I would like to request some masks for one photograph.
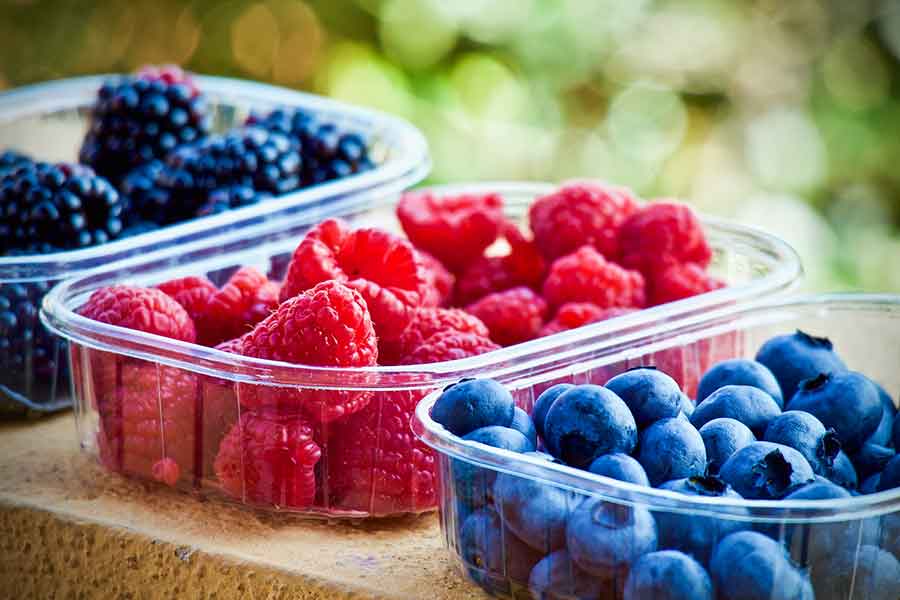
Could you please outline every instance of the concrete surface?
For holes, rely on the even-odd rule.
[[[213,501],[201,501],[184,494],[131,482],[104,473],[77,452],[72,416],[64,415],[37,422],[0,424],[0,598],[207,598],[212,599],[427,598],[436,600],[486,597],[473,585],[465,581],[443,547],[435,515],[355,524],[301,521],[295,517],[255,513]]]

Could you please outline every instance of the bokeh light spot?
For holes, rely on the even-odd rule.
[[[826,156],[824,144],[817,128],[805,112],[791,108],[779,108],[751,120],[747,128],[745,152],[750,170],[764,185],[772,189],[793,190],[807,190],[822,184],[826,175]]]
[[[381,7],[379,36],[387,54],[402,65],[412,69],[426,69],[441,60],[456,44],[457,30],[455,19],[443,8],[438,0],[389,0]]]
[[[231,28],[231,42],[232,52],[237,63],[246,71],[257,77],[264,77],[268,75],[272,68],[279,46],[280,37],[276,20],[269,7],[262,3],[257,3],[247,7],[234,22]]]
[[[668,157],[680,144],[684,136],[687,123],[686,111],[680,96],[668,88],[642,83],[636,83],[625,89],[613,99],[609,111],[607,122],[610,138],[617,151],[627,157],[644,162],[658,162]]]
[[[823,65],[824,82],[829,92],[840,105],[852,110],[861,110],[874,107],[885,101],[890,83],[890,74],[881,54],[869,41],[862,37],[854,36],[841,39],[826,54]]]

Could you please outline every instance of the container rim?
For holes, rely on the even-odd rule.
[[[813,500],[753,500],[684,495],[674,491],[657,489],[621,481],[561,464],[457,438],[431,417],[429,412],[442,391],[433,391],[418,403],[411,425],[414,434],[427,445],[439,453],[507,474],[525,476],[581,494],[588,494],[621,503],[644,506],[650,510],[661,510],[745,521],[788,523],[830,522],[873,517],[900,510],[900,488],[843,499]],[[710,315],[710,319],[798,307],[840,305],[863,306],[900,313],[900,295],[889,294],[833,293],[801,296],[779,301],[763,301]],[[514,386],[516,382],[504,382]]]
[[[82,270],[96,267],[97,260],[103,260],[104,264],[133,254],[138,247],[148,250],[169,245],[175,239],[194,239],[216,235],[221,228],[253,223],[265,218],[302,209],[313,203],[377,190],[386,193],[398,192],[426,177],[431,165],[427,143],[423,134],[407,121],[380,111],[351,105],[340,101],[277,86],[241,79],[196,74],[194,78],[209,97],[224,99],[242,99],[267,105],[303,107],[317,112],[337,114],[367,123],[371,131],[362,133],[367,136],[376,131],[388,133],[390,152],[386,161],[370,171],[282,195],[275,202],[265,202],[160,228],[154,231],[92,247],[38,255],[0,257],[0,279],[18,281],[61,278]],[[0,92],[0,124],[47,113],[89,106],[103,81],[122,74],[104,74],[48,81]]]

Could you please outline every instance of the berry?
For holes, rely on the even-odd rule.
[[[882,406],[882,416],[877,429],[873,433],[867,440],[867,443],[890,447],[893,446],[892,439],[892,427],[897,411],[892,398],[882,386],[873,381],[878,391]]]
[[[517,287],[506,291],[490,294],[466,307],[466,311],[479,319],[489,330],[491,339],[498,344],[506,346],[530,340],[537,336],[543,323],[547,308],[546,302],[529,288]]]
[[[532,447],[537,447],[537,433],[534,424],[529,416],[525,411],[518,407],[515,407],[513,419],[509,426],[510,428],[520,432],[528,439]]]
[[[506,527],[520,539],[536,550],[546,553],[563,548],[565,544],[566,524],[570,512],[577,502],[565,488],[548,485],[542,481],[511,474],[499,473],[496,478],[493,489],[495,505]]]
[[[462,436],[462,440],[476,442],[497,448],[501,448],[507,450],[518,453],[533,452],[535,448],[527,437],[519,431],[505,426],[493,425],[479,428]]]
[[[359,292],[365,300],[380,338],[386,340],[398,339],[415,317],[416,309],[428,295],[428,275],[415,250],[408,242],[379,229],[367,228],[352,230],[343,221],[328,219],[312,229],[294,251],[281,291],[280,298],[282,302],[323,281],[336,280]]]
[[[594,460],[587,469],[589,472],[619,480],[649,487],[650,483],[645,470],[637,460],[626,454],[617,453],[603,455]]]
[[[744,359],[732,359],[719,362],[705,373],[700,381],[697,391],[697,402],[700,403],[716,390],[727,385],[745,385],[758,388],[770,395],[782,409],[784,405],[781,389],[775,377],[769,369],[757,361]]]
[[[462,524],[459,532],[458,545],[460,555],[472,579],[489,592],[508,593],[510,582],[523,582],[528,580],[531,571],[541,558],[541,554],[532,549],[503,527],[501,519],[493,509],[488,508],[472,512]]]
[[[561,305],[553,319],[544,325],[538,334],[542,337],[583,326],[592,323],[632,313],[636,309],[624,308],[601,308],[589,302],[570,302]]]
[[[502,291],[525,284],[509,266],[509,261],[507,256],[478,257],[457,275],[453,299],[455,305],[463,306],[476,301],[489,294]]]
[[[560,383],[544,390],[537,399],[534,404],[531,416],[535,428],[538,435],[543,439],[545,435],[544,427],[547,414],[553,404],[560,395],[569,390],[575,388],[574,384]]]
[[[763,534],[751,531],[740,531],[728,535],[717,545],[710,563],[710,574],[714,585],[720,597],[735,597],[744,600],[811,600],[815,598],[808,576],[792,564],[784,548],[777,542]]]
[[[900,416],[895,416],[892,428],[892,436],[891,438],[894,448],[900,450]]]
[[[599,386],[587,384],[578,386],[566,391],[557,398],[546,415],[544,426],[544,442],[550,454],[571,466],[578,468],[586,468],[600,455],[618,452],[630,454],[637,442],[637,427],[630,411],[624,401],[611,391]]]
[[[336,281],[327,281],[282,303],[271,315],[259,323],[242,338],[241,351],[244,356],[304,365],[336,367],[364,367],[376,365],[377,345],[374,328],[365,302],[358,292]],[[337,390],[310,387],[306,388],[240,384],[242,393],[240,399],[243,406],[252,409],[269,407],[295,413],[301,410],[316,421],[329,422],[360,410],[370,401],[371,393],[355,389]]]
[[[842,487],[834,484],[826,480],[821,482],[817,480],[801,487],[784,498],[786,500],[813,500],[850,498],[851,494]]]
[[[321,450],[313,439],[313,428],[300,417],[293,415],[287,416],[264,412],[244,412],[222,441],[215,462],[215,472],[224,492],[246,503],[293,509],[308,507],[314,501],[316,489],[315,465],[320,460]]]
[[[485,338],[489,335],[488,329],[477,317],[459,309],[427,308],[421,308],[415,311],[415,315],[410,325],[398,339],[390,341],[379,339],[379,364],[396,364],[414,351],[433,335],[445,332],[470,333]]]
[[[229,340],[217,344],[214,348],[223,352],[225,352],[240,355],[242,354],[242,347],[244,339],[244,335],[242,337]]]
[[[258,192],[250,186],[242,184],[237,184],[224,187],[214,190],[208,195],[206,203],[197,210],[196,216],[200,217],[218,214],[234,209],[253,205],[270,198],[273,194],[266,192]]]
[[[848,455],[842,450],[837,455],[831,468],[827,471],[826,476],[830,481],[849,490],[856,490],[859,480],[853,464]]]
[[[49,291],[50,283],[37,281],[26,283],[0,283],[0,397],[5,397],[8,389],[14,394],[21,394],[32,399],[31,386],[40,381],[51,382],[56,378],[58,370],[67,369],[66,361],[60,361],[60,341],[43,327],[39,319],[39,306],[43,296]]]
[[[494,484],[499,471],[493,469],[483,468],[475,463],[453,459],[451,463],[452,478],[457,497],[471,506],[490,505],[494,503]],[[497,426],[487,426],[474,430],[461,438],[466,441],[472,442],[521,454],[529,453],[533,455],[535,449],[528,438],[518,431],[507,427]]]
[[[619,396],[627,405],[640,429],[645,428],[660,420],[677,416],[681,409],[681,391],[677,383],[665,373],[654,368],[638,367],[627,371],[610,379],[604,386]]]
[[[0,215],[4,216],[1,228],[0,251],[15,249],[23,250],[50,251],[82,248],[105,243],[119,236],[123,227],[122,221],[124,205],[117,192],[106,180],[98,176],[88,167],[63,163],[53,164],[38,162],[23,165],[0,176]]]
[[[811,466],[801,453],[790,447],[779,444],[759,441],[751,443],[734,453],[722,466],[719,473],[721,479],[731,486],[743,497],[749,499],[780,499],[806,484],[814,480],[814,473]]]
[[[210,345],[207,340],[208,335],[204,330],[202,323],[202,318],[207,309],[210,298],[217,292],[217,288],[208,278],[201,276],[189,276],[171,280],[155,286],[183,307],[195,325],[197,342],[204,345]]]
[[[714,596],[711,580],[705,569],[695,560],[686,554],[671,550],[664,550],[646,554],[638,558],[631,567],[625,582],[623,600],[642,600],[650,597],[656,600],[713,600]]]
[[[123,285],[117,285],[97,289],[79,311],[82,316],[105,323],[192,343],[196,340],[195,326],[185,309],[169,296],[157,289]]]
[[[640,273],[623,269],[616,264],[608,261],[591,246],[584,246],[573,253],[559,258],[553,262],[543,286],[543,294],[548,303],[553,306],[559,306],[568,302],[591,302],[602,308],[618,307],[631,308],[641,308],[645,303],[644,280]]]
[[[655,422],[641,434],[638,458],[653,486],[658,486],[667,481],[703,475],[706,469],[707,458],[703,440],[699,433],[690,422],[677,418],[666,418]]]
[[[747,426],[758,438],[762,438],[770,422],[781,414],[781,410],[773,398],[759,388],[743,385],[727,385],[718,389],[697,405],[690,419],[691,423],[699,429],[708,422],[717,418],[729,418],[737,420]]]
[[[402,360],[400,364],[414,365],[456,360],[489,352],[501,348],[489,339],[473,333],[463,333],[452,331],[444,331],[432,335],[411,353]]]
[[[536,199],[529,208],[529,220],[536,244],[542,254],[549,260],[572,253],[582,246],[590,245],[609,260],[618,261],[619,251],[618,237],[620,225],[639,208],[630,190],[594,182],[575,182],[564,185],[554,192]]]
[[[877,487],[877,491],[884,491],[900,487],[900,455],[897,455],[890,460],[882,472]]]
[[[859,479],[865,479],[877,473],[882,471],[889,461],[894,457],[895,453],[894,449],[879,445],[867,442],[858,450],[849,456]]]
[[[858,595],[863,596],[869,600],[894,600],[900,597],[900,563],[894,555],[877,545],[858,545],[854,542],[835,546],[830,552],[824,553],[812,567],[815,596],[816,600],[836,600],[852,598]]]
[[[461,437],[478,429],[489,426],[509,427],[514,417],[515,402],[505,386],[491,379],[465,379],[446,387],[431,409],[431,417],[453,434]]]
[[[397,206],[397,216],[404,231],[415,246],[432,254],[453,272],[460,272],[481,255],[485,249],[495,241],[500,232],[503,215],[503,198],[497,194],[467,194],[439,197],[430,192],[412,192],[404,193]]]
[[[209,134],[211,122],[210,110],[206,100],[187,75],[175,69],[167,67],[165,72],[146,69],[135,75],[110,79],[101,86],[91,113],[88,133],[80,150],[79,160],[114,182],[118,182],[126,173],[144,163],[165,157],[179,146],[197,141]]]
[[[724,463],[738,450],[756,441],[756,438],[751,430],[741,422],[731,418],[716,418],[707,422],[698,429],[703,440],[707,455],[707,471],[712,474],[717,474]]]
[[[236,338],[248,332],[258,323],[267,317],[278,307],[279,287],[277,283],[269,281],[265,274],[252,267],[242,267],[232,275],[226,283],[208,297],[206,306],[197,322],[198,334],[198,342],[209,346],[213,346],[225,340]]]
[[[158,224],[171,222],[175,220],[168,217],[170,192],[156,184],[166,167],[162,160],[153,160],[135,168],[123,176],[118,186],[121,194],[126,200],[128,208],[125,218],[129,229],[138,223],[148,222]]]
[[[7,172],[13,171],[20,167],[25,166],[34,162],[32,158],[25,154],[9,149],[8,149],[0,153],[0,178]]]
[[[832,343],[826,338],[815,337],[798,330],[793,334],[773,337],[764,343],[756,355],[756,360],[764,365],[773,373],[781,388],[785,405],[788,404],[802,381],[816,376],[821,373],[842,372],[847,370],[843,362],[833,349]]]
[[[663,268],[651,271],[647,279],[648,297],[648,305],[653,306],[684,299],[726,287],[725,283],[709,275],[704,268],[694,263],[674,263]]]
[[[429,303],[439,306],[446,306],[449,302],[451,298],[456,280],[455,276],[446,269],[443,264],[433,256],[421,250],[417,250],[418,255],[426,271],[430,287],[435,297]]]
[[[558,550],[548,555],[535,565],[529,578],[529,587],[535,597],[547,600],[560,600],[564,598],[616,598],[615,582],[595,577],[583,571],[573,563],[567,550]]]
[[[833,467],[834,461],[841,449],[841,445],[834,431],[826,429],[824,425],[812,414],[797,410],[790,410],[783,413],[771,421],[767,427],[763,439],[766,441],[789,446],[799,451],[809,463],[817,475],[827,477]]]
[[[627,268],[637,270],[647,276],[674,263],[693,263],[703,269],[710,263],[712,252],[706,240],[701,223],[691,208],[687,205],[669,201],[649,203],[632,214],[622,223],[619,233],[619,240],[621,255],[621,264]]]
[[[533,240],[526,238],[517,225],[506,218],[501,225],[501,232],[510,248],[509,253],[503,256],[505,268],[519,284],[539,290],[546,274],[547,264]]]
[[[654,518],[646,508],[621,505],[599,499],[587,498],[572,513],[566,528],[567,548],[576,566],[591,574],[606,579],[623,578],[635,561],[642,555],[657,550],[657,530]]]

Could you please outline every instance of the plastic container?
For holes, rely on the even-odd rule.
[[[72,344],[76,414],[81,447],[99,457],[108,468],[136,478],[153,479],[152,465],[173,453],[167,439],[189,440],[191,447],[178,449],[181,475],[174,484],[183,489],[227,497],[244,504],[331,517],[368,517],[421,512],[435,508],[433,456],[423,444],[413,448],[408,423],[417,401],[430,391],[462,377],[495,373],[524,374],[568,361],[586,340],[615,340],[646,327],[742,301],[772,295],[789,287],[801,273],[797,257],[783,241],[753,230],[712,220],[706,221],[707,235],[715,250],[714,271],[732,286],[704,295],[466,359],[405,367],[377,367],[362,369],[313,368],[235,356],[211,349],[103,324],[83,318],[75,312],[97,287],[124,282],[153,285],[178,276],[207,274],[218,284],[240,265],[252,265],[281,278],[289,256],[306,230],[324,218],[338,215],[352,223],[398,229],[392,203],[344,209],[324,204],[296,219],[224,234],[211,243],[199,242],[132,259],[59,284],[44,300],[45,323]],[[226,488],[214,465],[220,437],[241,417],[240,401],[261,394],[368,399],[368,408],[346,420],[317,425],[315,435],[323,454],[316,468],[318,495],[313,504],[286,502],[283,488],[259,496],[242,489]],[[116,391],[133,378],[137,364],[149,380],[142,398],[153,403],[145,433],[151,429],[152,455],[142,466],[131,468],[120,457],[110,460],[98,440],[119,436],[108,422],[119,418],[124,397]],[[491,189],[504,195],[511,218],[522,218],[531,199],[551,188],[547,185],[484,184],[440,189],[445,192]],[[188,409],[173,407],[167,391],[176,376],[190,380],[181,389],[191,396]],[[169,419],[175,428],[167,431]]]
[[[814,501],[750,501],[686,495],[629,484],[533,457],[461,441],[429,417],[437,392],[420,402],[412,425],[418,436],[438,453],[441,523],[446,544],[464,572],[500,597],[526,597],[532,565],[548,552],[529,547],[508,530],[477,529],[478,516],[461,535],[468,514],[491,501],[492,484],[502,472],[508,486],[510,481],[558,494],[568,502],[560,522],[570,519],[580,502],[599,502],[609,515],[635,516],[635,523],[650,513],[655,523],[659,548],[690,550],[702,562],[707,562],[714,543],[732,531],[747,529],[762,532],[783,544],[799,566],[808,569],[818,599],[884,599],[900,597],[900,567],[894,559],[900,559],[900,488],[843,500]],[[598,336],[582,340],[566,365],[543,364],[527,374],[504,378],[522,408],[529,411],[540,392],[553,382],[604,384],[611,376],[633,366],[659,364],[657,358],[675,351],[698,378],[704,369],[694,358],[710,342],[730,339],[734,357],[753,357],[761,344],[774,335],[800,330],[830,338],[848,366],[880,382],[895,400],[900,392],[900,296],[830,295],[721,310],[677,322],[651,324],[614,338]],[[734,595],[727,589],[718,589],[715,598],[806,598],[811,596],[778,595],[789,588],[788,573],[781,573],[765,595]],[[557,581],[560,598],[591,597],[572,594],[572,576],[563,560],[556,560]],[[537,520],[545,528],[537,534],[556,550],[565,547],[567,538],[547,520]],[[627,555],[633,548],[625,535],[612,548],[607,564],[628,563]],[[605,588],[610,598],[619,597],[591,577],[578,575],[579,590]],[[502,553],[484,559],[484,546]],[[628,567],[624,565],[615,584],[621,584]],[[531,583],[541,581],[542,566]],[[680,532],[692,532],[694,544]]]
[[[26,340],[21,349],[7,350],[0,344],[0,412],[53,411],[70,405],[64,344],[48,335],[37,320],[40,298],[56,282],[127,257],[212,236],[234,228],[244,228],[273,219],[282,219],[319,204],[352,202],[355,195],[366,194],[368,200],[401,190],[421,180],[431,167],[426,142],[419,131],[401,119],[308,94],[242,80],[197,75],[196,80],[209,99],[214,131],[224,131],[243,122],[251,110],[264,111],[280,106],[303,107],[367,138],[376,168],[367,172],[290,193],[260,204],[182,223],[92,248],[26,257],[0,257],[0,288],[11,286],[13,296],[31,301],[35,310],[21,313],[15,332]],[[13,148],[48,161],[76,161],[96,92],[106,76],[61,80],[25,87],[0,94],[0,149]]]

